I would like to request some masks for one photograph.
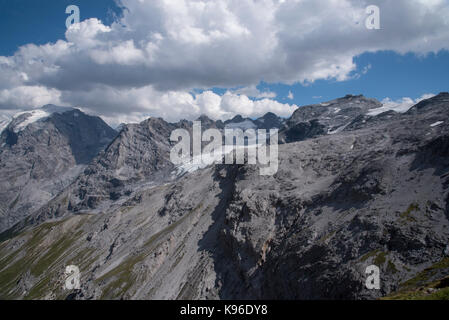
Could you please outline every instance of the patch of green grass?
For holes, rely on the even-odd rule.
[[[431,275],[427,270],[424,270],[424,271],[418,274],[414,277],[408,280],[401,284],[402,289],[403,288],[412,287],[418,286],[418,285],[427,281]]]
[[[36,300],[41,299],[46,296],[47,292],[51,292],[49,288],[51,285],[51,276],[47,276],[42,279],[35,285],[31,288],[27,295],[23,298],[26,300]]]
[[[136,277],[133,273],[133,270],[136,264],[144,260],[146,256],[145,254],[139,254],[129,258],[118,266],[99,278],[95,282],[97,283],[109,278],[115,279],[105,287],[102,293],[101,299],[112,299],[118,297],[120,297],[128,291],[135,282]]]
[[[383,266],[386,261],[386,253],[384,252],[379,252],[375,259],[374,260],[374,264],[378,266]]]
[[[134,272],[134,269],[137,264],[143,262],[160,244],[172,231],[195,212],[201,209],[202,205],[200,204],[188,213],[175,222],[153,235],[145,242],[143,247],[144,251],[138,254],[133,255],[116,267],[94,281],[97,283],[104,281],[108,279],[114,279],[104,288],[101,299],[110,299],[119,298],[126,294],[136,282],[137,276]]]
[[[449,287],[442,289],[435,292],[425,297],[424,296],[424,300],[449,300]]]
[[[416,219],[410,215],[414,212],[418,212],[420,209],[419,204],[415,203],[411,203],[413,204],[410,204],[406,211],[405,211],[400,214],[400,218],[410,222],[416,222]]]
[[[0,260],[0,298],[7,299],[11,299],[15,297],[15,289],[18,279],[28,271],[32,264],[35,253],[32,252],[37,248],[35,246],[40,242],[47,233],[46,231],[51,228],[51,224],[45,224],[38,227],[33,231],[27,232],[31,235],[23,247],[19,249]]]
[[[0,271],[1,271],[7,267],[10,263],[14,261],[14,260],[20,252],[20,250],[16,250],[8,255],[2,255],[3,257],[4,258],[0,259]]]
[[[29,262],[27,261],[26,257],[25,257],[18,260],[0,272],[0,299],[12,299],[16,298],[18,294],[15,289],[16,287],[17,281],[21,275],[25,272],[27,267],[29,266]]]
[[[331,232],[327,234],[322,236],[322,237],[319,241],[320,245],[321,244],[325,243],[328,239],[332,238],[336,233],[336,231],[332,231],[334,232]]]
[[[99,255],[93,256],[97,249],[91,248],[84,248],[78,252],[76,256],[73,257],[68,260],[67,265],[75,265],[79,266],[81,272],[89,270],[88,269],[88,267],[92,265],[98,259]]]
[[[36,228],[30,232],[28,232],[32,234],[31,236],[24,246],[24,248],[29,250],[33,250],[37,248],[39,244],[41,244],[43,240],[48,234],[52,229],[52,228],[57,226],[58,224],[62,223],[62,221],[58,221],[56,222],[49,222],[41,225]]]
[[[77,233],[67,234],[65,235],[54,244],[50,247],[48,251],[34,263],[31,269],[31,274],[37,277],[41,276],[46,270],[50,269],[50,267],[58,263],[64,256],[66,254],[71,253],[67,251],[81,236],[83,232],[79,231]]]
[[[370,258],[371,257],[376,255],[379,250],[377,249],[378,250],[374,250],[369,252],[361,257],[360,261],[363,262],[364,262]]]
[[[398,271],[395,265],[392,261],[388,260],[387,267],[387,271],[390,272],[394,274],[396,274]]]
[[[382,298],[384,300],[449,300],[449,286],[447,288],[448,278],[446,278],[426,285],[421,287],[408,290],[404,290],[394,293]]]
[[[381,249],[377,249],[367,253],[360,258],[360,261],[363,262],[367,261],[369,258],[373,258],[374,257],[373,263],[379,267],[384,265],[387,259],[386,260],[387,253],[380,250]]]
[[[398,291],[387,296],[381,299],[390,300],[449,300],[449,286],[448,288],[449,278],[442,279],[434,282],[430,282],[430,278],[436,274],[438,270],[449,268],[449,258],[447,257],[425,269],[414,277],[402,283]],[[430,287],[436,291],[429,292]]]
[[[404,288],[411,287],[415,287],[424,283],[429,280],[430,277],[434,275],[437,271],[439,269],[444,269],[449,268],[449,258],[447,257],[429,267],[425,269],[414,277],[401,284],[401,287]]]
[[[52,289],[49,286],[50,278],[53,273],[51,267],[57,264],[65,257],[71,253],[69,250],[80,237],[82,233],[78,226],[74,228],[75,231],[66,232],[52,243],[49,247],[43,247],[44,240],[55,227],[65,221],[56,221],[42,224],[30,231],[24,232],[23,236],[26,240],[22,247],[6,256],[0,255],[4,257],[0,261],[0,298],[9,299],[18,298],[22,296],[22,292],[16,292],[17,283],[21,277],[29,272],[33,276],[39,278],[25,298],[31,298],[33,299],[42,298],[46,295],[40,295]],[[4,251],[6,246],[1,250]]]
[[[431,266],[429,269],[435,270],[438,269],[444,269],[449,268],[449,257],[445,257],[445,258]]]

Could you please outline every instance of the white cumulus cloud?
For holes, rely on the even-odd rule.
[[[234,115],[256,116],[270,110],[286,116],[295,107],[277,102],[275,93],[256,89],[259,82],[293,84],[299,82],[305,84],[322,79],[348,80],[357,68],[353,58],[363,53],[389,49],[399,53],[413,52],[421,55],[449,48],[449,4],[447,0],[383,0],[373,1],[381,8],[381,30],[366,30],[364,21],[366,17],[365,8],[374,2],[362,0],[158,0],[120,0],[125,9],[120,19],[108,27],[97,19],[88,19],[69,28],[64,39],[44,45],[29,44],[18,49],[12,57],[0,57],[0,109],[6,110],[31,108],[50,103],[83,107],[108,119],[138,121],[147,116],[162,116],[172,120],[194,117],[203,113],[218,118]],[[227,88],[228,92],[220,96],[209,90],[214,87]],[[202,94],[191,94],[199,88]]]
[[[396,100],[391,100],[393,99],[387,98],[383,99],[382,102],[383,106],[375,109],[371,109],[368,114],[374,116],[390,110],[401,113],[407,112],[411,107],[423,100],[432,98],[436,94],[432,94],[428,93],[430,94],[425,94],[421,96],[421,97],[417,99],[413,99],[409,97],[404,97],[400,99]]]

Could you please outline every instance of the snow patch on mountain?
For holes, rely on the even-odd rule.
[[[177,176],[181,176],[188,173],[192,173],[198,170],[203,169],[211,165],[216,164],[223,163],[223,160],[226,155],[234,151],[244,149],[245,154],[247,154],[248,150],[258,148],[258,146],[255,141],[249,141],[248,145],[224,145],[222,148],[211,153],[205,153],[201,155],[186,158],[184,162],[176,168],[173,174]]]
[[[28,111],[21,112],[15,115],[13,119],[13,128],[14,132],[18,133],[24,129],[29,125],[38,121],[42,121],[50,116],[55,113],[61,114],[69,111],[76,110],[69,107],[61,107],[53,105],[47,105],[41,108]]]
[[[423,95],[419,98],[415,100],[408,97],[405,97],[399,100],[395,101],[387,98],[382,101],[382,107],[371,109],[368,111],[367,115],[372,116],[376,116],[387,111],[394,111],[400,113],[404,113],[408,111],[412,106],[426,99],[430,99],[436,95],[428,93]]]
[[[332,130],[333,129],[329,128],[327,134],[331,135],[341,132],[348,126],[349,126],[350,122],[346,124],[341,126],[336,129]]]
[[[435,127],[440,125],[444,123],[444,121],[440,121],[436,122],[430,125],[431,127]]]
[[[371,109],[367,114],[367,115],[372,116],[376,116],[382,113],[389,111],[394,111],[400,113],[404,113],[408,111],[413,104],[414,103],[405,103],[407,104],[395,105],[385,105],[379,108]]]

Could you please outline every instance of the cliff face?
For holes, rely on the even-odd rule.
[[[358,96],[348,95],[347,96],[324,103],[314,105],[310,105],[298,108],[282,127],[280,133],[280,143],[287,143],[294,142],[329,134],[334,134],[342,131],[355,120],[361,116],[367,115],[370,110],[375,110],[383,105],[375,99],[367,98],[361,95]]]
[[[46,106],[32,112],[22,114],[12,120],[1,134],[0,139],[0,231],[7,229],[33,212],[43,205],[69,185],[89,162],[118,134],[99,118],[87,115],[76,109],[65,109],[53,106]]]
[[[274,176],[260,176],[256,165],[213,165],[179,177],[166,178],[173,170],[167,159],[170,145],[166,141],[172,127],[190,127],[188,123],[172,125],[155,119],[125,128],[114,142],[88,166],[73,184],[18,226],[0,236],[0,297],[51,299],[69,297],[79,299],[178,299],[372,299],[428,285],[449,275],[448,245],[449,231],[449,95],[441,94],[419,104],[404,114],[389,112],[371,116],[368,111],[379,106],[375,101],[365,107],[354,107],[341,102],[361,98],[350,96],[336,102],[341,110],[349,109],[351,113],[337,130],[337,119],[331,125],[320,118],[324,113],[307,116],[297,112],[285,124],[314,122],[325,128],[313,138],[300,137],[295,141],[279,145],[279,170]],[[61,284],[65,265],[78,265],[81,272],[81,290],[74,292],[63,291]],[[365,287],[366,269],[370,264],[380,267],[381,290],[369,290]],[[100,194],[95,202],[82,199],[78,192],[86,187],[86,195]],[[111,198],[111,191],[121,194]]]

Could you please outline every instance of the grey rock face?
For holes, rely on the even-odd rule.
[[[447,105],[449,102],[449,92],[442,92],[436,96],[429,99],[424,100],[420,102],[411,108],[406,113],[412,115],[421,114],[429,112],[443,112],[447,110]]]
[[[264,129],[268,130],[273,129],[280,129],[284,122],[284,120],[273,113],[269,112],[262,117],[261,117],[255,120],[255,124],[256,124],[258,129]]]
[[[280,132],[279,139],[281,143],[288,143],[312,138],[326,134],[334,134],[342,131],[358,117],[366,114],[369,110],[381,107],[381,103],[374,99],[366,98],[361,95],[358,96],[348,95],[346,97],[315,105],[311,105],[298,108],[286,122]]]
[[[2,204],[0,218],[0,231],[4,230],[23,218],[41,206],[70,184],[88,162],[115,137],[116,132],[112,129],[98,117],[89,116],[75,109],[61,113],[54,113],[38,121],[32,122],[21,130],[15,128],[28,118],[26,114],[12,121],[2,133],[0,137],[0,200]]]
[[[169,148],[167,136],[170,129],[181,126],[189,127],[189,123],[168,124],[159,119],[151,119],[138,125],[127,126],[108,148],[94,160],[79,178],[19,228],[12,229],[0,236],[0,274],[0,298],[62,299],[68,297],[80,299],[375,299],[412,285],[435,281],[449,275],[449,264],[445,252],[449,238],[449,146],[448,107],[444,94],[427,101],[426,107],[404,114],[386,113],[371,117],[365,113],[377,103],[350,109],[351,117],[327,122],[305,110],[294,117],[301,123],[317,120],[325,128],[317,137],[279,145],[279,170],[274,176],[260,176],[256,165],[216,165],[170,180],[154,178],[159,173],[171,172],[165,156]],[[81,272],[81,291],[74,293],[61,289],[61,274],[68,264],[79,265]],[[365,287],[366,268],[371,265],[379,266],[381,274],[381,290],[370,290]],[[340,121],[345,128],[328,135],[326,129]],[[342,101],[363,99],[359,97],[347,97],[336,101],[344,108]],[[103,192],[98,199],[93,199],[93,192]],[[87,192],[82,200],[79,193],[84,187]],[[120,193],[120,197],[110,197],[113,190]]]
[[[179,127],[191,128],[190,122],[181,122],[177,125],[170,124],[159,118],[151,118],[139,124],[124,125],[119,135],[107,148],[103,153],[99,154],[77,179],[71,187],[69,192],[68,206],[75,212],[87,209],[95,209],[104,200],[115,201],[124,195],[129,194],[135,185],[143,182],[162,181],[168,176],[173,167],[169,158],[171,144],[169,138],[172,131]]]
[[[107,149],[96,158],[92,162],[75,181],[65,193],[59,196],[68,199],[67,206],[74,212],[81,212],[85,210],[100,210],[103,202],[113,202],[126,197],[136,188],[140,188],[144,185],[152,185],[164,183],[172,180],[174,167],[170,159],[170,150],[174,143],[170,141],[170,135],[173,130],[182,128],[192,133],[192,122],[184,120],[177,123],[169,123],[159,118],[151,118],[141,123],[122,126],[120,133],[116,139],[109,145]],[[232,121],[222,122],[212,120],[205,116],[201,116],[198,120],[201,124],[203,130],[214,128],[221,130],[232,124],[238,125],[244,121],[251,121],[255,128],[256,122],[236,116]],[[59,205],[56,210],[51,204],[41,209],[41,216],[58,215]],[[267,124],[272,123],[278,126],[280,120],[272,115],[266,114]],[[261,128],[263,123],[259,120]]]
[[[222,129],[226,127],[233,128],[239,128],[243,130],[250,129],[267,129],[265,130],[274,129],[279,129],[284,124],[284,120],[273,113],[269,112],[263,116],[254,120],[249,118],[244,118],[240,115],[235,116],[234,118],[223,122],[219,121],[216,122],[216,128]]]

